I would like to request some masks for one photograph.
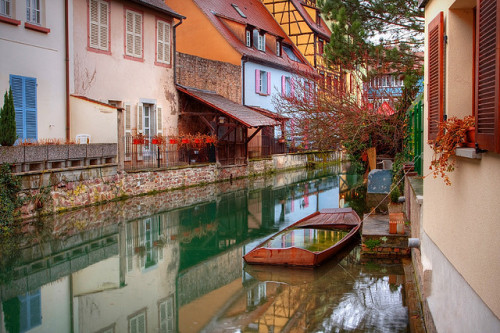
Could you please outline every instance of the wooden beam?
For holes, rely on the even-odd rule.
[[[207,125],[207,126],[210,130],[212,134],[216,134],[214,133],[216,132],[214,127],[210,123],[204,116],[200,116],[200,118],[205,125]]]
[[[262,126],[260,127],[246,140],[245,144],[247,144],[261,131],[263,127]]]
[[[223,135],[217,140],[221,141],[225,139],[230,133],[234,131],[236,127],[230,126],[224,135]]]

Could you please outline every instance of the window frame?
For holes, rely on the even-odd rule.
[[[88,7],[87,14],[87,50],[99,53],[102,53],[110,55],[111,53],[110,22],[111,12],[111,6],[109,0],[88,0],[87,3]],[[91,32],[91,23],[92,25],[91,16],[91,2],[97,2],[97,8],[98,12],[97,14],[98,18],[96,22],[97,24],[97,42],[94,46],[92,43]],[[106,25],[100,24],[101,18],[101,10],[98,8],[101,8],[100,4],[106,4],[107,8],[107,19]],[[104,34],[100,31],[104,25],[107,30],[106,37],[107,39],[106,48],[104,48],[100,45],[102,44],[101,37]]]
[[[143,62],[144,60],[144,12],[130,7],[124,7],[124,58],[131,60]],[[132,13],[133,21],[132,23],[134,31],[130,33],[127,29],[127,21],[128,13]],[[135,31],[136,23],[136,18],[140,16],[141,18],[141,29],[140,34]],[[129,34],[133,37],[132,42],[132,52],[128,52],[127,45],[128,47],[128,42],[127,38]],[[137,44],[135,38],[140,36],[140,55],[135,52]]]
[[[265,33],[259,31],[258,34],[257,49],[260,51],[265,52],[266,47],[265,34]]]
[[[32,24],[40,26],[42,25],[42,8],[43,6],[42,1],[44,0],[27,0],[26,3],[26,22]],[[36,18],[37,19],[32,19],[33,13]]]
[[[155,64],[161,66],[169,68],[173,67],[172,66],[172,21],[162,18],[156,17],[156,33],[155,60]],[[169,56],[168,57],[168,61],[160,60],[158,57],[159,52],[158,51],[159,45],[161,42],[163,46],[167,43],[159,40],[159,24],[161,23],[165,24],[164,29],[167,25],[169,27],[169,31],[168,52]],[[165,54],[165,46],[162,53]],[[164,32],[163,31],[165,37],[165,30]]]
[[[0,0],[0,16],[9,17],[7,18],[12,18],[12,0]],[[3,12],[2,9],[2,8],[4,8]]]

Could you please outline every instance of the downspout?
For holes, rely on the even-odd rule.
[[[245,65],[247,61],[247,60],[244,56],[242,59],[242,86],[241,84],[242,90],[242,105],[246,105],[245,102]]]
[[[65,0],[65,77],[65,89],[66,97],[65,95],[66,101],[66,140],[70,141],[70,89],[69,84],[70,86],[69,67],[69,0]]]
[[[182,18],[180,18],[178,23],[173,26],[173,42],[174,46],[173,51],[174,55],[173,60],[174,78],[174,85],[177,84],[177,76],[176,74],[177,70],[176,63],[177,65],[177,61],[176,38],[176,29],[181,23],[182,25]]]

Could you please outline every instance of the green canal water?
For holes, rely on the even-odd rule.
[[[325,170],[295,171],[264,178],[256,178],[157,194],[80,210],[23,224],[18,233],[2,234],[0,246],[0,332],[97,332],[102,333],[139,332],[408,332],[408,312],[404,298],[404,272],[400,262],[367,260],[360,253],[359,240],[319,268],[314,269],[250,266],[243,263],[242,256],[272,234],[320,209],[350,206],[361,212],[364,200],[363,192],[355,189],[360,177],[344,173],[341,166]],[[323,239],[341,237],[341,233],[308,232],[308,238]]]

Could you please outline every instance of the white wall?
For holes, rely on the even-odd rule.
[[[24,27],[26,19],[26,1],[15,1],[15,11],[11,17],[22,22],[17,27],[0,21],[0,50],[2,50],[2,61],[0,61],[0,81],[1,105],[3,105],[3,95],[9,88],[9,74],[37,78],[37,91],[38,139],[49,138],[65,138],[65,69],[64,0],[46,0],[41,1],[46,15],[42,16],[42,26],[50,29],[49,33],[30,30]]]
[[[71,96],[70,101],[71,117],[70,115],[71,125],[71,139],[75,139],[76,135],[81,134],[90,134],[90,143],[117,143],[118,132],[117,123],[117,110],[111,107],[81,99],[77,97]]]

